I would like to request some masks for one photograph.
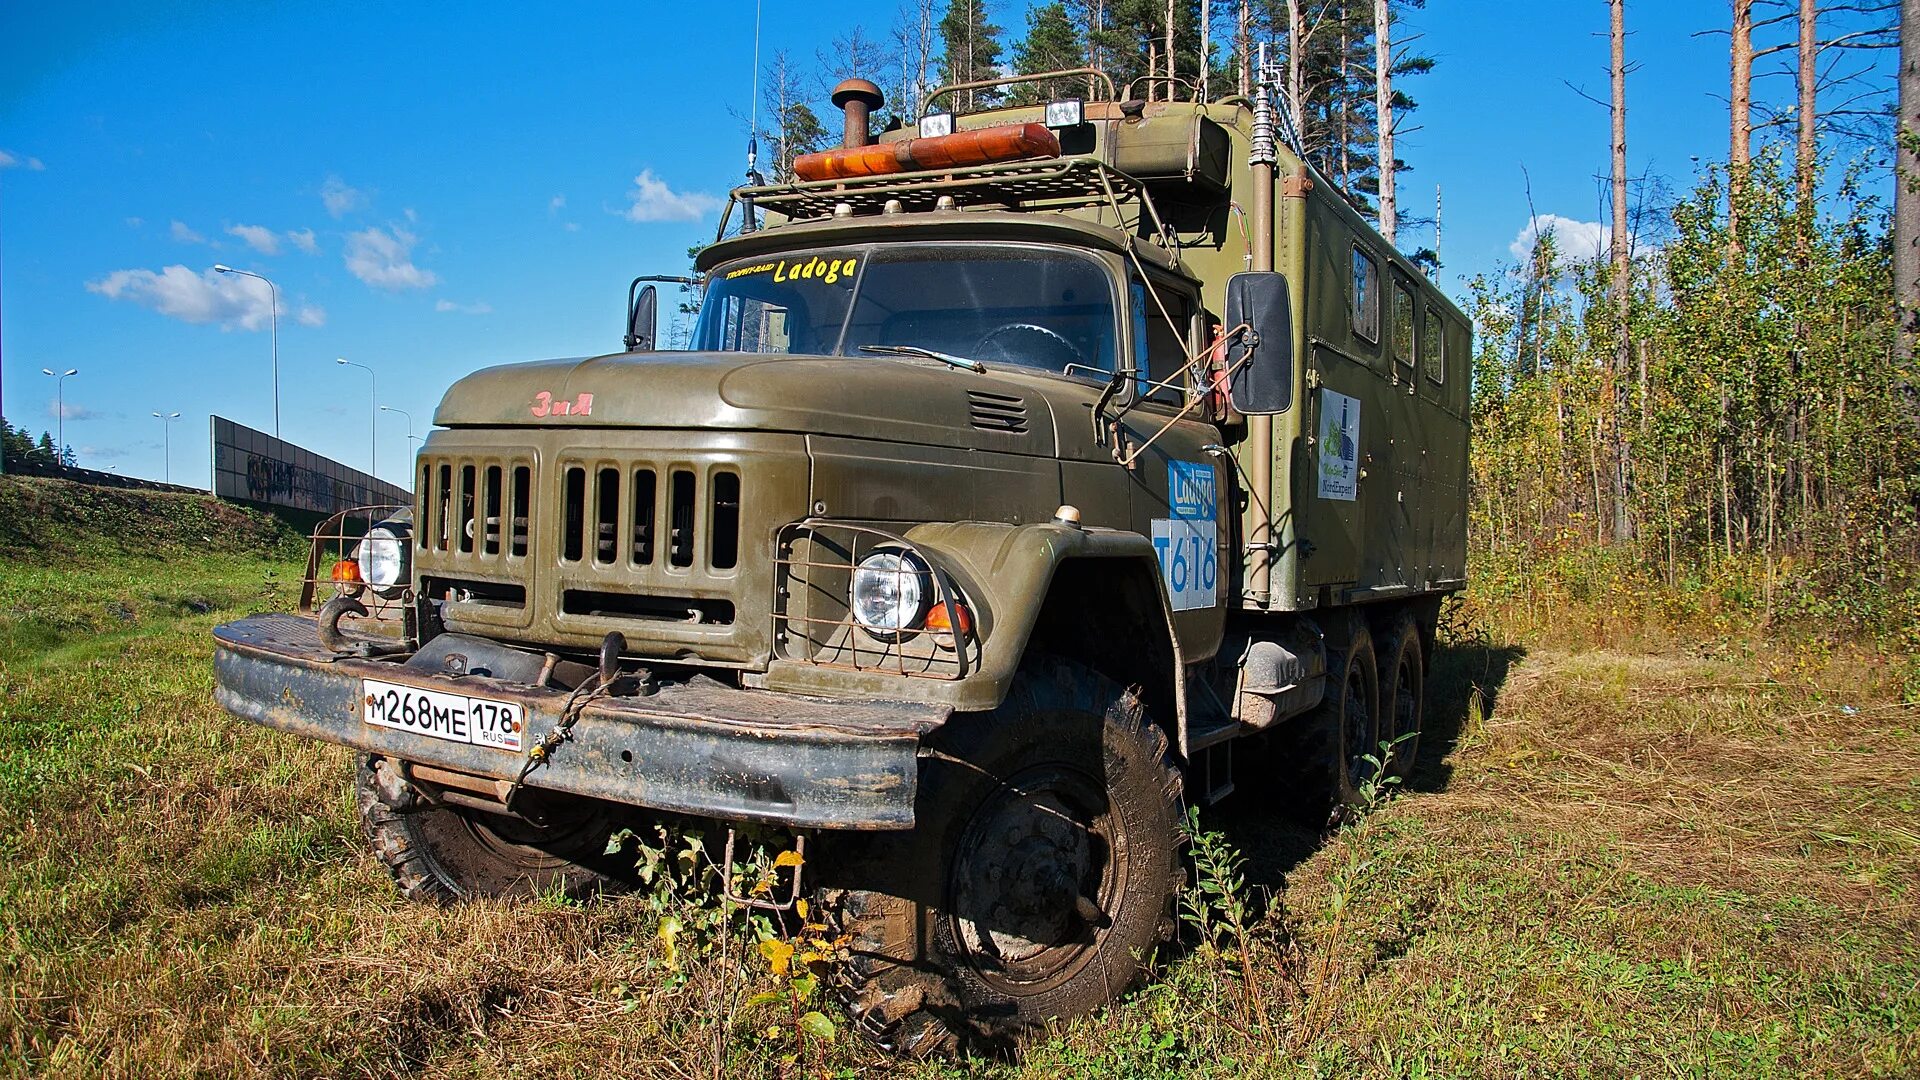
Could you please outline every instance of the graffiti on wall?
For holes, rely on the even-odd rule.
[[[222,497],[306,511],[330,513],[357,506],[411,502],[408,491],[295,445],[217,416],[211,419],[216,494]]]

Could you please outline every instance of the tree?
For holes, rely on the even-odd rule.
[[[882,87],[894,114],[909,126],[925,113],[926,98],[933,88],[933,74],[939,62],[935,43],[934,0],[908,0],[898,11],[892,33],[898,75]]]
[[[1062,0],[1054,0],[1029,11],[1027,34],[1015,49],[1014,74],[1025,75],[1080,67],[1086,64],[1085,47]],[[1077,92],[1077,85],[1070,89],[1055,85],[1051,82],[1019,84],[1012,88],[1011,99],[1014,104],[1034,104],[1043,103],[1063,94]]]
[[[1900,373],[1902,393],[1910,416],[1920,416],[1920,401],[1916,401],[1916,338],[1920,338],[1920,0],[1902,0],[1899,29],[1898,122],[1892,264],[1896,315],[1895,369]]]
[[[805,101],[804,81],[785,50],[776,50],[765,71],[762,105],[768,117],[768,125],[759,133],[770,152],[769,164],[776,182],[786,183],[794,180],[793,161],[800,156],[820,150],[826,141],[827,132],[814,111]]]
[[[1001,28],[989,22],[985,10],[985,0],[950,0],[946,14],[939,23],[939,31],[944,50],[941,75],[947,84],[967,83],[998,77],[1002,48],[1000,38]],[[1000,91],[991,88],[963,91],[955,96],[954,107],[966,112],[998,104],[1002,96]]]
[[[1616,343],[1612,366],[1615,494],[1613,524],[1613,538],[1620,543],[1630,538],[1631,526],[1627,504],[1627,493],[1631,468],[1631,451],[1624,427],[1625,406],[1631,351],[1629,334],[1632,266],[1628,227],[1627,124],[1624,0],[1610,0],[1612,160],[1611,298],[1617,322]]]
[[[1378,173],[1377,184],[1380,231],[1390,246],[1397,243],[1397,219],[1393,109],[1391,27],[1390,0],[1374,0],[1376,127],[1378,146]]]

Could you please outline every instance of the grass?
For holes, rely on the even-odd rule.
[[[1722,636],[1708,643],[1577,613],[1553,629],[1486,607],[1458,623],[1435,664],[1429,733],[1408,789],[1331,838],[1298,830],[1262,803],[1257,776],[1201,824],[1245,856],[1246,935],[1191,939],[1151,986],[1103,1013],[1050,1031],[1020,1062],[894,1063],[844,1035],[797,1047],[784,1003],[746,1004],[773,981],[746,925],[658,891],[580,907],[555,900],[430,910],[401,901],[363,845],[347,798],[348,754],[233,722],[210,703],[209,628],[239,613],[291,606],[300,548],[276,521],[191,499],[0,480],[0,1075],[855,1076],[1913,1076],[1920,1067],[1920,735],[1883,658],[1835,646]],[[666,917],[685,927],[670,958],[659,927]]]

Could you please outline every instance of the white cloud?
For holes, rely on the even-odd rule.
[[[236,225],[228,228],[225,232],[240,239],[257,252],[268,255],[279,254],[281,239],[273,230],[257,225]]]
[[[629,194],[630,204],[624,212],[626,219],[635,222],[678,221],[697,220],[722,206],[722,200],[710,194],[695,192],[676,193],[648,169],[634,178],[635,187]]]
[[[580,228],[579,224],[574,222],[568,222],[563,225],[564,230],[570,232],[578,232]]]
[[[271,293],[254,279],[236,275],[223,275],[211,270],[197,272],[176,263],[157,272],[144,269],[117,270],[85,285],[88,290],[113,300],[126,300],[189,324],[218,324],[223,329],[259,330],[267,328],[272,319]],[[317,326],[324,322],[325,312],[316,306],[302,304],[290,312],[302,325]]]
[[[390,290],[430,287],[439,280],[435,273],[420,268],[412,262],[411,251],[418,237],[397,224],[388,231],[374,226],[348,235],[345,253],[345,265],[355,276],[370,286]]]
[[[44,171],[45,167],[44,163],[36,157],[29,156],[23,157],[0,149],[0,170],[15,168],[23,168],[29,171]]]
[[[1536,240],[1543,235],[1552,234],[1557,258],[1562,264],[1588,262],[1603,256],[1611,249],[1609,226],[1599,222],[1586,222],[1551,214],[1536,216],[1523,227],[1509,249],[1515,260],[1525,266],[1531,261]]]
[[[300,230],[290,230],[285,233],[286,239],[297,249],[306,254],[315,254],[319,251],[314,231],[309,228]]]
[[[338,219],[351,211],[358,209],[366,203],[365,193],[348,185],[337,175],[328,177],[321,187],[320,196],[327,211],[333,218]]]
[[[63,403],[57,398],[46,403],[46,414],[49,418],[79,421],[97,419],[101,414],[97,411],[75,403]]]
[[[134,229],[139,229],[145,223],[142,218],[135,216],[131,216],[124,219],[128,227]]]
[[[205,237],[179,220],[173,220],[170,231],[173,240],[184,243],[206,243]]]
[[[555,215],[561,210],[565,208],[567,201],[565,195],[561,194],[551,198],[549,202],[549,216]]]
[[[435,303],[435,312],[448,313],[458,312],[463,314],[478,315],[490,314],[492,310],[491,305],[484,302],[477,302],[469,304],[461,304],[442,298]]]

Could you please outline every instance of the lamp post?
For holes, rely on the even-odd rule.
[[[165,414],[155,411],[150,414],[161,420],[163,425],[163,482],[170,483],[170,423],[179,420],[182,414],[177,411]]]
[[[262,275],[250,271],[233,268],[223,264],[215,264],[212,269],[223,274],[236,274],[257,279],[267,284],[270,292],[271,336],[274,415],[274,435],[277,440],[280,436],[280,415],[278,385],[277,340],[277,288],[271,280]]]
[[[56,378],[57,401],[56,405],[57,437],[58,444],[55,448],[56,464],[64,465],[65,442],[64,437],[64,409],[63,390],[64,378],[77,374],[77,368],[70,368],[63,372],[57,373],[49,368],[42,368],[43,374]]]
[[[408,455],[412,456],[412,446],[419,438],[413,434],[411,415],[408,411],[381,404],[378,408],[382,411],[397,413],[405,418],[407,423]]]
[[[336,363],[340,365],[356,367],[368,372],[372,383],[372,392],[370,398],[375,407],[370,420],[372,431],[371,455],[372,459],[369,475],[377,479],[377,376],[371,367],[341,358],[337,358]]]

